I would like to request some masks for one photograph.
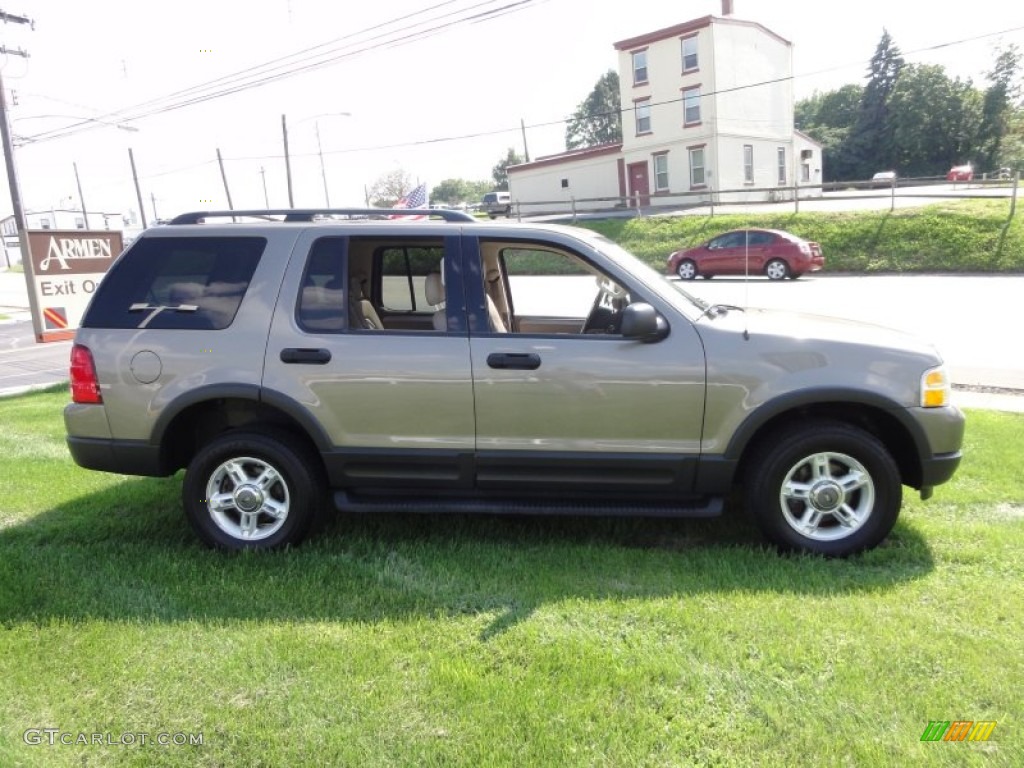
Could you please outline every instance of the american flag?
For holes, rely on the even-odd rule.
[[[427,192],[425,184],[420,184],[407,194],[400,199],[393,207],[396,208],[404,208],[419,209],[427,207]],[[394,219],[400,218],[407,219],[424,219],[425,215],[406,216],[392,215],[388,217]]]

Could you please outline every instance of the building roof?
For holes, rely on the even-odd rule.
[[[553,165],[610,154],[618,153],[622,147],[622,142],[613,142],[590,147],[575,149],[560,153],[539,157],[533,161],[510,166],[506,169],[510,173],[520,170],[530,169],[549,165]]]
[[[645,46],[670,38],[683,36],[715,24],[723,24],[745,26],[756,28],[771,36],[786,45],[793,45],[790,41],[771,31],[759,23],[727,17],[718,17],[710,15],[620,41],[613,44],[616,50],[628,50]]]

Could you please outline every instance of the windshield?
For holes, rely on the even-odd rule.
[[[589,230],[578,230],[574,233],[578,236],[580,232],[585,232],[587,240],[627,272],[639,278],[644,285],[657,293],[659,297],[676,307],[691,320],[697,320],[710,306],[707,302],[687,292],[678,281],[670,279],[641,261],[631,253],[607,237]]]

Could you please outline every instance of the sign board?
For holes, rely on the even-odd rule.
[[[113,231],[59,230],[31,230],[27,232],[31,255],[26,270],[36,341],[43,342],[71,339],[79,326],[88,303],[107,270],[123,249],[122,233]]]

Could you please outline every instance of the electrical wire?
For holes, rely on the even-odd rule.
[[[447,1],[421,10],[283,57],[136,105],[100,115],[105,120],[133,121],[234,94],[331,65],[374,50],[397,47],[438,35],[454,27],[469,23],[477,23],[523,10],[532,5],[546,0],[513,0],[497,8],[485,9],[502,0],[485,0],[355,42],[351,42],[297,61],[290,61],[302,55],[382,28],[389,27],[411,18],[451,4],[454,0]],[[92,120],[80,122],[32,135],[29,139],[39,142],[60,138],[95,128]],[[460,16],[449,21],[442,21],[453,16]]]

